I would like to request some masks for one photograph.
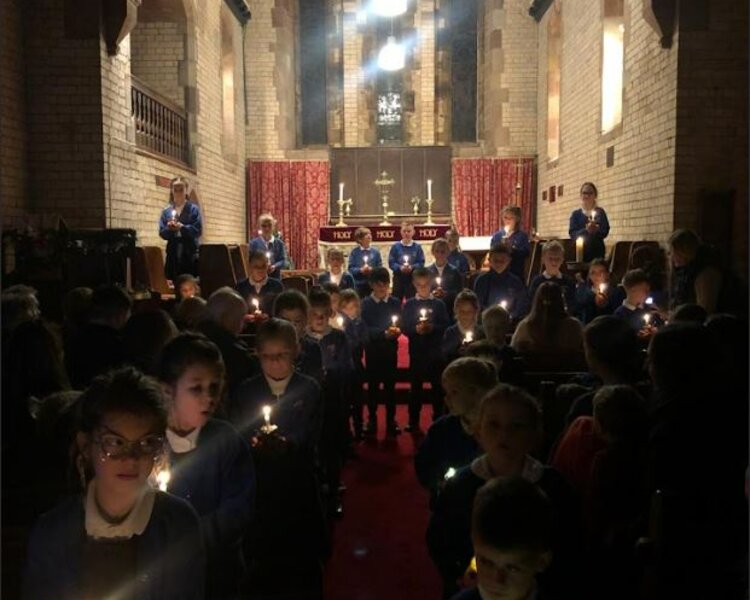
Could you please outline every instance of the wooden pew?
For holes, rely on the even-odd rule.
[[[207,298],[215,291],[224,286],[228,286],[235,288],[238,280],[235,274],[229,246],[225,244],[202,244],[200,248],[199,266],[200,284],[203,298]]]
[[[133,287],[157,291],[163,297],[170,298],[174,298],[174,290],[168,285],[164,270],[165,261],[165,257],[163,248],[159,246],[136,246],[133,264]]]
[[[249,269],[247,266],[247,258],[243,259],[241,247],[237,245],[231,245],[229,247],[232,264],[236,280],[241,281],[249,277]]]

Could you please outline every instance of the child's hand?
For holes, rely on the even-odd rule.
[[[397,338],[401,333],[401,332],[400,328],[394,325],[389,327],[385,330],[385,334],[386,338],[390,339]]]
[[[645,325],[637,332],[637,337],[642,340],[648,339],[656,332],[656,328],[650,324],[649,325]]]
[[[425,321],[417,323],[416,330],[419,335],[423,335],[428,334],[433,330],[433,324],[428,321]]]
[[[276,270],[276,266],[273,264],[269,264],[268,269],[268,273],[272,273]]]
[[[400,271],[404,273],[408,274],[412,272],[412,268],[411,265],[405,264],[400,267]]]
[[[598,292],[595,295],[594,299],[595,301],[595,305],[600,308],[605,307],[608,301],[608,296],[605,294]]]
[[[442,287],[438,287],[432,292],[434,297],[441,299],[445,296],[445,292]]]
[[[594,233],[598,231],[599,227],[598,223],[591,221],[587,223],[586,227],[586,231],[589,233]]]
[[[372,269],[371,268],[368,264],[362,265],[361,272],[366,273],[366,274],[371,272]]]

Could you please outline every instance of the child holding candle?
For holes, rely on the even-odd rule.
[[[178,276],[174,281],[174,285],[176,300],[178,303],[187,298],[191,298],[195,296],[200,296],[200,288],[197,279],[192,274],[186,273]]]
[[[429,270],[423,267],[414,270],[412,280],[417,294],[405,303],[403,309],[403,331],[409,340],[410,378],[409,423],[406,430],[417,433],[420,429],[420,414],[424,396],[423,383],[429,381],[431,388],[430,392],[432,407],[432,420],[437,419],[442,413],[440,379],[442,364],[440,345],[449,322],[447,311],[443,302],[430,294],[431,278]]]
[[[458,231],[454,229],[451,229],[446,232],[446,241],[448,242],[450,251],[448,257],[448,261],[452,266],[456,268],[461,275],[464,276],[470,271],[470,265],[468,259],[462,252],[459,244],[460,238]]]
[[[610,285],[608,265],[603,258],[598,258],[591,261],[588,272],[588,276],[586,281],[581,280],[576,286],[576,315],[582,323],[586,324],[590,322],[596,317],[606,315],[611,315],[622,302],[624,296],[621,286]]]
[[[269,212],[259,215],[258,222],[259,229],[258,236],[250,240],[249,245],[249,250],[252,256],[252,252],[262,252],[267,258],[267,273],[269,277],[280,282],[281,278],[281,270],[289,268],[289,261],[286,248],[284,243],[280,237],[274,235],[274,231],[276,227],[276,220]]]
[[[463,287],[463,276],[459,273],[458,269],[449,263],[448,259],[450,252],[450,248],[448,242],[443,238],[439,238],[432,243],[431,250],[435,262],[427,268],[433,277],[433,296],[443,301],[446,307],[450,321],[453,321],[453,305],[456,295],[460,292]]]
[[[295,368],[302,373],[311,377],[322,386],[324,373],[322,355],[318,342],[307,334],[307,329],[310,307],[308,298],[298,290],[289,289],[276,296],[273,307],[273,316],[292,323],[297,333],[300,348],[295,363]]]
[[[340,301],[341,289],[335,284],[331,282],[320,284],[320,288],[328,293],[330,298],[330,302],[331,314],[329,318],[329,325],[333,328],[343,331],[345,327],[345,320],[340,311]]]
[[[614,311],[613,316],[627,321],[633,329],[637,331],[641,339],[648,339],[654,333],[656,325],[661,323],[657,313],[646,304],[650,291],[650,283],[647,275],[642,269],[634,269],[629,271],[623,276],[622,283],[626,296],[621,305]]]
[[[389,253],[388,263],[393,275],[393,295],[401,301],[413,297],[415,292],[412,280],[413,269],[424,267],[425,260],[424,253],[420,245],[412,240],[416,229],[409,221],[404,221],[401,226],[401,240],[393,244]]]
[[[170,192],[169,203],[161,214],[159,226],[159,236],[167,242],[165,268],[166,279],[173,280],[181,274],[188,273],[198,276],[198,263],[199,241],[202,234],[202,219],[199,206],[188,199],[189,187],[187,180],[182,177],[175,177],[170,183]]]
[[[498,383],[497,371],[491,363],[485,360],[471,357],[463,357],[457,359],[448,365],[443,372],[441,381],[444,392],[445,404],[449,414],[442,416],[431,425],[424,440],[417,449],[414,459],[416,473],[420,484],[430,492],[432,505],[437,494],[445,485],[446,474],[450,468],[456,470],[468,464],[481,453],[474,436],[481,398]]]
[[[328,548],[328,540],[320,497],[320,487],[316,473],[316,457],[320,440],[323,412],[320,387],[315,380],[295,370],[295,360],[300,349],[294,325],[281,319],[272,318],[258,326],[256,348],[262,371],[260,375],[244,381],[233,396],[229,412],[231,421],[245,438],[251,440],[257,475],[257,507],[254,519],[246,534],[245,554],[250,562],[248,590],[262,597],[320,597],[322,580],[321,561]],[[278,428],[269,434],[259,432],[265,421],[263,406],[271,406],[269,421]]]
[[[307,335],[318,343],[321,350],[325,375],[323,386],[324,421],[322,430],[321,455],[326,476],[328,507],[329,515],[340,517],[344,515],[338,491],[340,483],[340,475],[345,453],[350,441],[348,426],[348,412],[344,395],[353,367],[351,352],[346,335],[343,331],[331,327],[328,322],[332,312],[330,295],[322,289],[313,289],[309,296],[310,307],[307,331]]]
[[[373,435],[377,433],[377,407],[380,384],[382,382],[386,415],[386,429],[389,436],[397,435],[400,431],[395,419],[395,388],[397,364],[398,338],[401,334],[400,324],[401,318],[401,302],[393,296],[389,295],[390,279],[388,271],[383,267],[377,267],[370,273],[371,295],[362,300],[362,319],[368,327],[369,338],[365,346],[366,364],[366,377],[368,385],[368,423],[363,432]]]
[[[533,299],[539,286],[546,281],[550,282],[559,286],[563,292],[566,304],[568,314],[573,315],[576,313],[576,299],[575,292],[576,284],[574,278],[569,275],[562,273],[561,268],[564,262],[564,249],[561,243],[556,240],[552,240],[545,243],[542,248],[542,254],[541,261],[544,268],[541,274],[534,277],[530,283],[528,292],[529,298]]]
[[[359,440],[363,439],[363,391],[362,386],[365,380],[365,372],[363,364],[364,349],[369,339],[369,331],[367,325],[360,316],[361,303],[358,294],[353,290],[345,290],[341,292],[340,309],[345,318],[345,330],[349,342],[353,363],[353,371],[345,397],[350,398],[349,405],[355,439]]]
[[[427,540],[430,553],[442,576],[447,597],[456,590],[456,581],[465,571],[474,553],[471,537],[471,509],[477,490],[489,480],[499,478],[520,477],[534,484],[548,496],[558,515],[554,541],[555,550],[564,550],[557,554],[547,574],[548,583],[558,585],[560,590],[571,591],[568,584],[575,582],[578,565],[578,537],[580,513],[572,488],[556,470],[541,463],[530,455],[541,439],[541,411],[536,399],[520,388],[499,383],[481,401],[475,434],[484,454],[457,471],[454,477],[447,481],[442,492],[438,495],[427,533]],[[561,597],[576,597],[576,594],[562,594]]]
[[[348,266],[348,270],[354,279],[357,291],[361,298],[366,297],[371,291],[368,281],[369,276],[373,269],[382,266],[382,259],[379,250],[371,245],[372,241],[372,235],[371,230],[365,227],[360,227],[354,233],[354,238],[358,245],[352,251],[349,256]]]
[[[582,206],[571,213],[569,224],[569,235],[571,239],[583,238],[583,262],[589,262],[596,258],[605,258],[605,248],[604,239],[608,236],[610,228],[606,212],[597,204],[598,190],[592,182],[584,182],[580,189],[580,194]]]
[[[284,289],[279,279],[274,279],[269,276],[268,269],[268,258],[264,252],[255,250],[250,252],[249,263],[249,278],[240,281],[237,285],[237,290],[246,301],[250,309],[249,320],[253,322],[264,320],[270,315],[274,299]]]
[[[456,297],[454,304],[454,311],[456,323],[446,328],[441,345],[442,358],[446,364],[451,362],[461,355],[462,349],[465,345],[483,337],[482,328],[478,325],[479,303],[476,295],[469,290],[463,290]]]
[[[344,256],[343,251],[337,248],[330,248],[327,252],[326,258],[329,270],[319,275],[318,280],[318,285],[323,285],[327,283],[332,283],[336,285],[341,289],[355,288],[355,282],[353,276],[347,271],[343,270]]]
[[[480,306],[486,308],[493,304],[498,304],[503,301],[507,302],[507,308],[512,318],[517,321],[526,314],[528,302],[526,288],[522,281],[517,276],[510,272],[511,254],[510,248],[506,245],[501,243],[491,247],[489,254],[490,271],[484,273],[477,278],[474,285],[474,291],[478,297]]]
[[[207,555],[207,594],[209,598],[226,599],[236,598],[239,592],[239,584],[246,574],[242,550],[242,539],[251,519],[255,496],[255,472],[249,445],[229,423],[213,417],[220,400],[224,374],[224,364],[218,348],[203,335],[187,333],[178,336],[166,345],[162,353],[158,370],[166,401],[168,427],[166,433],[169,450],[169,492],[190,502],[200,516],[202,533]]]
[[[503,228],[493,234],[490,243],[490,247],[500,243],[504,243],[511,248],[511,258],[510,271],[523,281],[525,277],[525,262],[530,253],[530,245],[528,235],[520,229],[521,223],[521,208],[517,206],[505,206],[501,213],[503,224]]]
[[[164,451],[167,420],[158,383],[131,368],[124,368],[96,378],[80,398],[76,465],[84,487],[83,495],[70,498],[40,517],[31,535],[22,596],[28,599],[49,599],[106,598],[124,595],[134,598],[179,598],[200,600],[204,598],[205,560],[198,517],[192,507],[181,499],[154,489],[149,480]]]

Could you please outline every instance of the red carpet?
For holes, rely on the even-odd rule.
[[[428,600],[441,598],[440,579],[428,555],[424,539],[428,518],[428,494],[419,486],[414,473],[413,460],[416,438],[404,432],[393,440],[384,439],[385,423],[383,406],[378,411],[379,435],[377,440],[369,439],[357,446],[359,458],[346,464],[342,478],[348,489],[344,497],[345,516],[337,525],[334,534],[334,551],[325,573],[325,600]],[[397,420],[402,427],[408,420],[406,405],[397,408]],[[430,422],[431,407],[423,407],[422,426],[425,431]]]

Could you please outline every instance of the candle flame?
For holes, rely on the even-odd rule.
[[[473,340],[473,332],[471,331],[467,331],[465,334],[464,338],[464,342],[467,343],[471,343]]]
[[[253,298],[251,301],[251,303],[257,312],[259,309],[259,301],[257,298]]]
[[[265,405],[262,407],[262,411],[264,419],[266,425],[270,425],[270,419],[272,410],[270,405]]]
[[[436,284],[439,288],[441,285],[442,278],[438,276],[437,278],[436,276]]]
[[[605,283],[601,283],[599,286],[599,292],[600,294],[604,294],[606,290],[607,286],[607,284]]]
[[[410,256],[406,255],[404,257],[404,263],[408,265],[409,261],[409,257]]]
[[[649,297],[646,298],[645,303],[645,304],[650,305],[654,304],[653,303],[653,298],[649,296]]]
[[[645,313],[643,317],[644,322],[647,326],[649,324],[651,319],[651,315],[649,313]]]
[[[169,482],[171,478],[171,474],[168,468],[164,468],[157,473],[156,478],[157,484],[160,491],[165,492],[167,491]]]
[[[336,320],[337,323],[340,328],[342,328],[344,324],[344,319],[342,316],[338,316]]]
[[[508,304],[507,300],[502,300],[501,302],[500,300],[499,306],[504,309],[507,310],[508,306]]]
[[[444,476],[445,481],[454,477],[456,473],[456,469],[452,467],[448,468]]]
[[[367,266],[369,258],[366,254],[363,258],[365,266],[366,264]]]
[[[392,323],[393,327],[394,325],[395,327],[398,320],[398,316],[397,315],[393,315],[391,318]]]

